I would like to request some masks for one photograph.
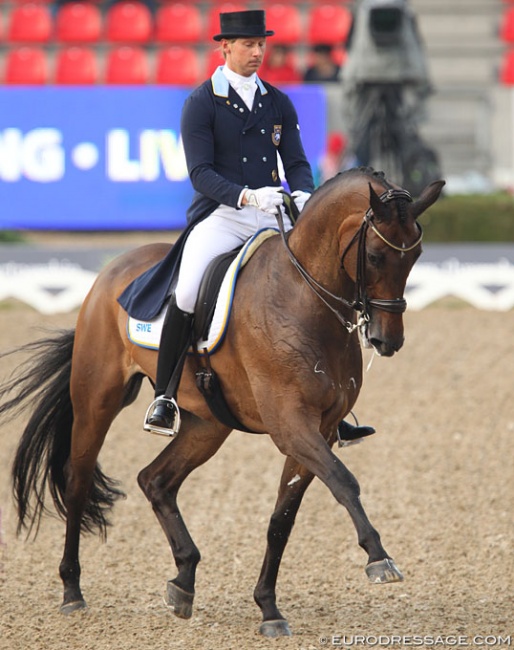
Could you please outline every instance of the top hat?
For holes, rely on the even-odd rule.
[[[266,30],[265,21],[265,11],[261,10],[250,10],[246,11],[241,11],[225,13],[220,13],[220,23],[221,33],[212,37],[216,42],[225,39],[247,37],[251,38],[272,36],[275,31]]]

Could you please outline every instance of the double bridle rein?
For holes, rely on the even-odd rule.
[[[307,284],[324,304],[326,305],[349,332],[366,324],[370,320],[369,309],[373,308],[392,313],[402,313],[406,310],[407,304],[405,298],[385,299],[370,299],[366,293],[366,236],[369,228],[389,247],[402,253],[415,249],[422,242],[423,234],[421,225],[416,221],[419,237],[413,244],[407,247],[397,245],[387,239],[378,229],[374,221],[374,213],[370,206],[366,212],[361,225],[341,255],[341,267],[343,267],[345,256],[357,241],[357,268],[355,284],[355,296],[353,301],[349,301],[342,297],[334,294],[317,282],[300,263],[289,247],[284,227],[282,211],[279,207],[277,220],[281,237],[291,261]],[[409,192],[403,189],[390,188],[380,195],[379,199],[384,203],[401,198],[412,202],[412,198]],[[329,302],[327,298],[359,313],[357,324],[349,321]]]

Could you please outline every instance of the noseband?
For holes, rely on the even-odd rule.
[[[401,314],[406,310],[407,304],[405,298],[385,299],[370,299],[366,293],[366,237],[369,228],[389,247],[402,253],[415,249],[422,242],[423,234],[421,225],[416,221],[419,237],[413,244],[407,247],[401,247],[388,240],[378,229],[374,221],[374,213],[370,206],[366,212],[361,225],[343,252],[341,258],[341,267],[343,267],[345,256],[354,244],[358,241],[357,258],[357,268],[355,284],[355,296],[352,302],[334,294],[318,283],[303,267],[290,249],[285,233],[282,213],[279,206],[277,219],[281,236],[291,261],[307,284],[343,325],[350,332],[370,321],[369,309],[373,308],[388,312]],[[412,198],[409,192],[403,189],[390,188],[380,195],[379,199],[384,203],[401,198],[412,202]],[[326,297],[358,312],[359,316],[358,322],[354,323],[345,319],[340,312],[329,303]]]

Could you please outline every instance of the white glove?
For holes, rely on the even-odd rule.
[[[282,204],[283,200],[283,188],[280,186],[276,187],[270,186],[266,186],[254,190],[250,189],[246,190],[245,195],[248,204],[270,214],[277,215],[278,213],[278,206]]]
[[[312,194],[299,190],[295,190],[291,195],[300,213],[302,211],[305,204]]]

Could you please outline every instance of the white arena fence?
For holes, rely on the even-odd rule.
[[[481,310],[508,311],[514,307],[514,266],[506,258],[493,263],[463,263],[456,259],[449,259],[440,264],[418,262],[412,270],[407,286],[406,297],[409,310],[421,310],[444,298],[453,297]],[[54,314],[71,312],[80,306],[96,278],[96,273],[70,261],[51,260],[47,263],[35,264],[9,262],[0,265],[0,300],[13,299],[23,302],[43,314]]]

